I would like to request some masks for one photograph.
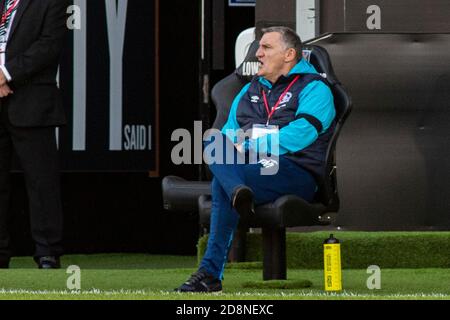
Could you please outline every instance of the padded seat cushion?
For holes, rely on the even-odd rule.
[[[241,219],[241,223],[249,227],[280,227],[278,228],[301,226],[311,226],[321,224],[321,215],[326,212],[326,208],[321,204],[311,204],[296,196],[292,195],[288,195],[278,198],[275,202],[262,205],[256,207],[256,214],[248,219]],[[205,226],[209,225],[211,208],[211,195],[201,195],[198,200],[198,205],[201,225]]]

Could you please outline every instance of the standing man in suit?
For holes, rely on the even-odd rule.
[[[31,230],[36,247],[34,258],[39,268],[60,268],[59,259],[63,252],[62,245],[62,232],[63,226],[58,161],[55,128],[66,123],[60,95],[56,81],[59,59],[65,42],[68,0],[0,0],[1,19],[0,24],[0,268],[8,268],[10,257],[7,224],[9,210],[11,157],[14,150],[18,156],[24,174],[29,202]]]

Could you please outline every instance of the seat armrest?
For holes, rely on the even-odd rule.
[[[165,210],[174,211],[189,212],[198,210],[198,200],[201,195],[211,195],[210,181],[188,181],[176,176],[165,176],[162,181],[162,186],[163,202]]]

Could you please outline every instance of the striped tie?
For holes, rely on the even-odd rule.
[[[3,16],[6,10],[5,5],[7,0],[0,0],[0,15],[1,29],[1,34],[2,34],[4,33],[3,28],[4,21],[3,23]],[[4,43],[1,44],[0,53],[0,63],[1,65],[4,64]],[[4,35],[0,35],[2,36]],[[3,42],[2,40],[1,42]]]

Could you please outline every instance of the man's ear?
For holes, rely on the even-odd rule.
[[[296,50],[293,48],[288,48],[285,54],[285,62],[288,63],[294,61],[296,58]]]

